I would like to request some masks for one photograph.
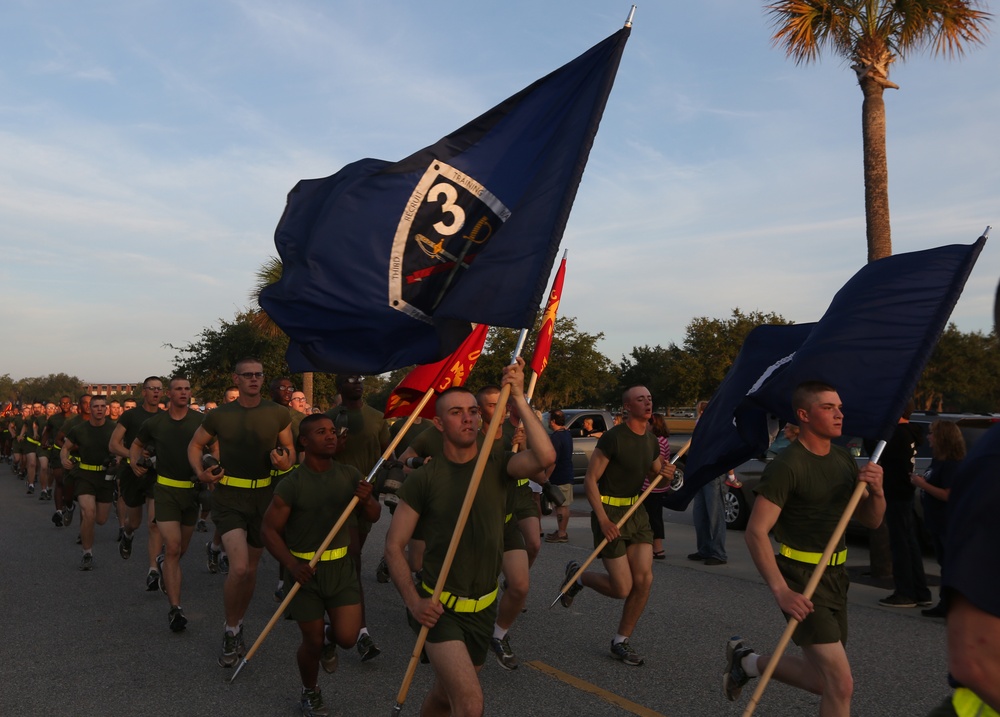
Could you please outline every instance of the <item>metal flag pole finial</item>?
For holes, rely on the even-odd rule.
[[[632,4],[630,12],[624,26],[628,28],[632,26],[633,19],[636,9],[636,5]]]

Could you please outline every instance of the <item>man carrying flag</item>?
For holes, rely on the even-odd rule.
[[[752,559],[784,615],[800,621],[792,639],[802,648],[802,657],[782,656],[774,674],[778,680],[821,696],[820,714],[849,716],[853,682],[845,647],[847,636],[847,593],[849,582],[845,564],[847,552],[843,538],[811,601],[801,594],[852,495],[857,480],[868,484],[866,496],[853,517],[872,530],[880,525],[885,509],[881,466],[869,461],[860,471],[848,451],[830,442],[841,435],[843,415],[840,397],[834,388],[820,382],[803,382],[792,396],[800,437],[767,466],[755,491],[758,495],[745,535]],[[724,691],[730,702],[736,699],[749,678],[759,676],[770,658],[756,654],[738,637],[732,638],[727,648],[728,668],[724,678]],[[774,555],[769,535],[772,529],[781,545],[778,557]]]

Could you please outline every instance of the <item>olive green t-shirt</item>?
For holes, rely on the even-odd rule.
[[[202,422],[203,415],[189,409],[182,419],[176,420],[171,417],[168,411],[161,411],[142,422],[138,429],[137,438],[143,446],[155,445],[156,449],[156,466],[158,475],[169,479],[181,481],[196,480],[188,459],[187,450],[191,440]]]
[[[317,473],[302,465],[287,475],[276,487],[274,492],[292,509],[285,527],[285,543],[291,551],[304,553],[313,552],[320,546],[353,497],[358,484],[364,478],[357,469],[334,462],[329,470]],[[353,512],[326,549],[334,549],[347,546],[350,541],[349,528],[357,525],[356,511]]]
[[[268,477],[272,468],[270,453],[276,447],[278,434],[291,424],[288,408],[263,398],[258,406],[245,409],[237,400],[221,406],[205,415],[202,426],[209,434],[219,440],[220,462],[227,476],[251,480],[258,480]]]
[[[330,410],[326,415],[335,421],[337,413],[346,412],[348,416],[348,429],[343,447],[339,449],[334,459],[339,463],[355,467],[364,475],[368,474],[382,455],[384,445],[390,442],[388,425],[381,412],[363,403],[360,409],[350,409],[342,405]]]
[[[51,416],[46,421],[45,430],[47,430],[47,440],[51,449],[57,449],[56,441],[59,434],[68,418],[61,412],[57,412]]]
[[[433,423],[432,419],[425,418],[421,418],[419,422],[414,422],[397,444],[395,451],[396,456],[402,455],[413,442],[418,437],[429,429],[434,429]],[[407,418],[401,418],[390,427],[390,439],[395,439],[399,432],[406,423]]]
[[[504,452],[498,441],[489,457],[455,556],[454,562],[445,582],[445,590],[460,597],[478,597],[488,594],[496,588],[498,575],[502,566],[504,521],[506,506],[507,466],[511,454]],[[426,542],[423,568],[424,582],[434,588],[473,474],[477,458],[462,464],[453,463],[440,454],[409,475],[397,496],[419,514],[418,529]]]
[[[289,407],[290,423],[292,431],[293,445],[297,453],[299,450],[298,442],[299,432],[299,428],[302,421],[307,415],[295,409]]]
[[[625,498],[635,496],[641,493],[643,483],[659,455],[659,444],[654,434],[649,431],[641,435],[636,434],[624,423],[607,431],[599,438],[596,446],[608,458],[609,462],[598,482],[600,493],[605,496]]]
[[[814,455],[796,440],[767,465],[755,491],[782,509],[774,528],[776,540],[794,549],[811,552],[823,552],[850,499],[856,484],[858,469],[854,460],[844,448],[834,445],[826,456]],[[838,551],[844,549],[845,541],[843,535],[837,547]]]
[[[145,421],[163,412],[159,407],[155,412],[148,412],[140,405],[124,412],[118,419],[118,425],[123,426],[125,431],[122,442],[126,450],[129,450],[134,439],[138,436],[139,430]],[[144,441],[144,445],[150,445]],[[184,478],[178,478],[179,481]]]
[[[79,422],[67,432],[66,439],[70,441],[77,446],[77,450],[81,463],[91,465],[102,465],[111,457],[109,442],[115,426],[113,422],[107,420],[100,426],[94,426],[89,422]],[[92,475],[94,471],[86,471],[86,475]],[[81,472],[80,468],[75,468],[75,472]]]

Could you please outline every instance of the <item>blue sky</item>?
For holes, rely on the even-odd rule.
[[[174,350],[248,303],[255,269],[274,251],[273,230],[297,179],[326,176],[362,156],[396,160],[424,147],[613,33],[626,19],[631,4],[606,0],[507,0],[500,2],[365,0],[46,2],[9,0],[0,7],[0,255],[2,355],[0,371],[16,378],[64,371],[90,381],[123,381],[170,371]],[[797,322],[817,320],[836,291],[866,261],[860,121],[861,93],[846,62],[828,54],[817,64],[798,67],[772,46],[762,4],[745,0],[642,3],[563,241],[570,263],[560,313],[577,317],[581,330],[606,333],[600,349],[616,362],[635,345],[682,343],[686,324],[695,316],[724,317],[733,309],[773,311]],[[896,253],[971,241],[1000,218],[1000,47],[994,29],[988,43],[955,62],[919,54],[893,66],[891,77],[902,89],[886,91],[893,246]],[[1000,264],[1000,237],[994,232],[952,317],[962,330],[989,330]]]

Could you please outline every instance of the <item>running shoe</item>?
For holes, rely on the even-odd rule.
[[[234,667],[240,660],[240,648],[242,641],[242,625],[238,634],[231,633],[228,629],[224,630],[224,640],[222,653],[218,659],[218,663],[221,667],[230,668]]]
[[[53,514],[51,519],[55,526],[56,527],[63,527],[63,511],[57,509]]]
[[[303,717],[326,717],[330,714],[323,702],[319,687],[309,690],[303,687],[300,698],[300,706]]]
[[[519,662],[509,643],[509,634],[502,638],[491,637],[491,647],[496,657],[499,664],[506,670],[514,670],[519,666]]]
[[[207,522],[203,519],[199,519],[196,524],[196,532],[207,532]]]
[[[575,580],[566,591],[560,597],[560,602],[564,608],[570,608],[574,599],[584,587],[577,582]],[[575,575],[579,568],[579,564],[576,560],[572,560],[567,563],[564,574],[563,585]]]
[[[160,577],[159,572],[152,567],[147,574],[146,583],[146,591],[153,592],[159,588],[159,581]]]
[[[640,666],[644,664],[644,659],[631,645],[627,637],[622,642],[618,643],[612,642],[610,649],[612,655],[617,659],[630,666]]]
[[[157,570],[157,585],[162,594],[166,595],[165,581],[163,567],[163,563],[165,559],[164,553],[160,553],[156,558]]]
[[[376,573],[375,573],[377,582],[382,583],[388,583],[390,578],[388,567],[384,557],[380,561],[376,569]]]
[[[228,556],[225,552],[221,552],[219,559],[219,571],[224,574],[229,574],[229,561]]]
[[[370,660],[379,655],[381,651],[374,643],[372,637],[367,633],[362,633],[358,640],[356,646],[363,662]]]
[[[723,676],[723,688],[726,698],[730,701],[735,701],[739,696],[743,687],[750,679],[742,665],[742,659],[753,652],[752,648],[744,643],[741,637],[735,636],[728,641],[726,648],[726,656],[727,664],[726,671]]]
[[[34,493],[35,491],[35,487],[34,483],[29,483],[27,487],[27,494],[30,495]]]
[[[68,527],[72,524],[75,508],[75,503],[73,503],[69,506],[64,508],[62,512],[63,516],[62,518],[64,527]]]
[[[84,553],[79,568],[82,571],[88,571],[93,570],[95,565],[92,554],[88,553]]]
[[[323,645],[321,653],[320,662],[325,672],[330,673],[334,673],[337,669],[339,663],[339,659],[336,644],[332,643]]]
[[[123,529],[118,546],[120,555],[123,560],[128,560],[131,556],[134,537],[134,534],[130,535],[124,532]]]
[[[213,550],[211,542],[207,542],[205,546],[207,558],[207,566],[210,573],[215,574],[219,572],[219,559],[221,551]]]
[[[182,609],[178,606],[172,606],[168,613],[168,627],[173,632],[181,632],[186,628],[187,620],[183,613]]]

